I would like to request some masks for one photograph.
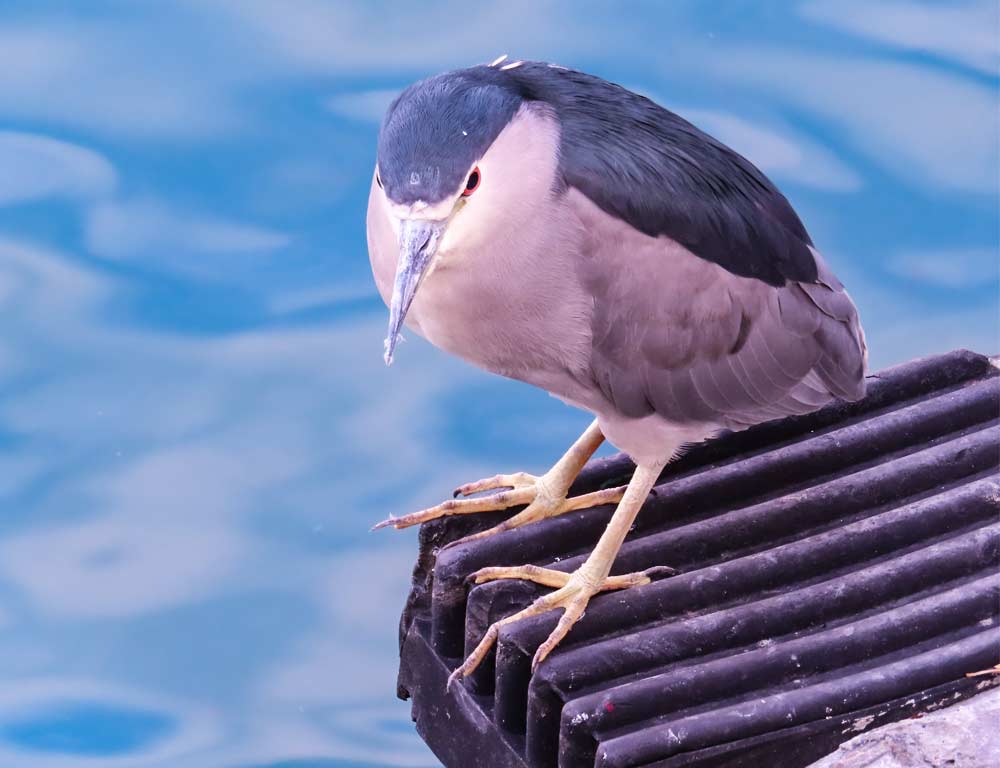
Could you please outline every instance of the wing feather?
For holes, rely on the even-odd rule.
[[[739,429],[774,418],[811,412],[835,398],[855,400],[864,394],[864,343],[854,305],[835,279],[826,284],[789,283],[781,288],[719,272],[718,281],[742,283],[727,286],[724,300],[713,301],[712,289],[687,298],[684,310],[662,311],[661,299],[645,285],[636,284],[634,299],[651,303],[627,314],[602,314],[610,324],[647,323],[637,335],[622,329],[595,329],[594,338],[601,340],[591,361],[595,377],[618,410],[628,416],[642,416],[654,411],[674,423],[708,423]],[[608,341],[640,337],[644,343],[624,351]]]
[[[782,286],[738,275],[697,256],[667,237],[649,237],[598,209],[584,197],[569,195],[587,238],[588,248],[578,265],[581,288],[592,296],[590,372],[594,382],[618,414],[639,419],[654,412],[673,423],[698,423],[738,429],[773,418],[812,411],[836,397],[855,401],[864,394],[865,345],[857,312],[847,292],[814,251],[819,276],[815,282],[786,281]]]

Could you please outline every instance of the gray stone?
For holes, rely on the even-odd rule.
[[[810,768],[943,768],[949,766],[956,768],[1000,768],[1000,690],[994,689],[939,711],[893,723],[845,742],[833,753],[813,764]],[[983,681],[984,687],[1000,682],[996,679]]]

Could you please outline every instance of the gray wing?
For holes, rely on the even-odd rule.
[[[661,238],[655,254],[642,248],[631,263],[635,268],[615,281],[612,290],[596,289],[590,370],[600,390],[624,416],[641,417],[654,412],[676,423],[703,422],[738,429],[782,416],[812,412],[834,398],[857,400],[863,396],[867,351],[856,308],[842,286],[816,253],[819,278],[813,283],[788,282],[778,287],[730,274],[715,265],[689,255],[675,244],[666,247]],[[642,263],[654,259],[668,268],[656,278]]]

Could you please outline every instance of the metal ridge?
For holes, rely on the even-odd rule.
[[[615,573],[669,564],[678,574],[626,592],[598,595],[564,642],[532,676],[529,660],[558,617],[542,615],[502,628],[495,653],[467,682],[467,687],[446,696],[443,680],[491,622],[522,607],[544,590],[528,582],[502,581],[469,587],[468,576],[482,566],[532,563],[568,571],[580,564],[611,515],[609,506],[575,512],[481,540],[447,547],[447,543],[502,518],[504,513],[448,518],[423,525],[413,588],[401,621],[400,696],[411,697],[418,730],[448,766],[727,766],[767,764],[803,766],[835,748],[860,726],[890,721],[973,694],[994,679],[965,679],[964,673],[991,666],[1000,654],[997,607],[1000,594],[1000,373],[988,358],[964,350],[897,366],[871,376],[866,399],[724,435],[695,448],[666,468],[615,562]],[[590,462],[573,488],[573,494],[624,483],[633,466],[624,456]]]

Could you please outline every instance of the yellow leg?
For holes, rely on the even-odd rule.
[[[477,582],[498,578],[525,578],[549,586],[556,587],[556,591],[543,596],[526,608],[491,625],[478,645],[464,662],[449,677],[448,686],[461,677],[468,676],[481,662],[495,642],[501,627],[506,624],[562,607],[563,613],[554,630],[536,652],[532,662],[532,670],[556,647],[582,615],[591,597],[604,589],[622,588],[648,582],[650,572],[608,578],[613,562],[636,516],[666,462],[652,465],[640,465],[636,470],[613,516],[593,551],[579,569],[568,575],[534,566],[523,566],[519,568],[485,568],[475,574]]]
[[[548,472],[539,477],[524,473],[499,475],[463,485],[456,489],[455,496],[466,495],[487,490],[506,489],[487,496],[467,499],[452,499],[430,508],[399,517],[392,517],[375,525],[373,530],[389,526],[400,529],[445,516],[501,510],[527,503],[525,509],[494,527],[462,540],[468,540],[480,538],[570,511],[620,501],[625,488],[606,489],[571,498],[566,494],[582,468],[604,440],[596,420]]]

